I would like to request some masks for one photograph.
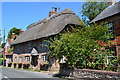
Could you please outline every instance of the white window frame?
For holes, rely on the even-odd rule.
[[[12,57],[7,57],[7,60],[12,61]]]
[[[48,55],[42,55],[42,59],[43,61],[47,61],[48,59]]]
[[[19,57],[19,61],[22,62],[22,57]]]
[[[109,58],[113,57],[113,58],[118,56],[107,56],[107,66],[109,63]]]
[[[14,57],[14,62],[18,61],[17,60],[17,57]]]
[[[26,56],[25,59],[27,62],[30,62],[30,56]]]

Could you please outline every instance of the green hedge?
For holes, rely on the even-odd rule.
[[[0,64],[2,64],[3,60],[3,58],[0,58]]]
[[[3,58],[3,55],[0,55],[0,58]]]

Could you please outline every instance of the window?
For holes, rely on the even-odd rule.
[[[7,57],[7,60],[12,61],[12,57]]]
[[[111,22],[107,23],[105,25],[108,29],[108,33],[113,33],[114,35],[114,24]],[[112,40],[116,38],[114,37],[109,38]]]
[[[106,55],[107,63],[107,65],[113,62],[110,61],[117,59],[115,58],[117,58],[116,51],[116,47],[114,46],[112,47],[110,47],[109,50],[110,50],[112,54],[108,55]]]
[[[110,32],[114,31],[114,28],[113,23],[108,23],[109,29]]]
[[[30,61],[30,57],[28,56],[25,57],[26,61]]]
[[[116,59],[118,57],[116,56],[106,56],[107,61],[106,59],[107,63],[107,65],[111,63],[113,64],[111,61]]]
[[[42,59],[43,61],[47,61],[48,59],[48,55],[42,55]]]
[[[45,47],[50,45],[51,44],[46,41],[43,41],[48,39],[43,39],[42,44],[41,42],[41,47]]]
[[[63,30],[62,32],[64,33],[68,32],[72,32],[73,31],[72,27],[75,28],[77,28],[77,25],[73,24],[67,24]]]
[[[22,62],[22,57],[19,57],[19,61]]]
[[[17,57],[15,57],[14,59],[15,63],[17,61]]]
[[[114,26],[112,22],[108,22],[110,23],[106,23],[105,26],[108,28],[109,32],[113,32],[114,30]]]

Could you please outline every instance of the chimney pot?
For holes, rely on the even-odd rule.
[[[49,12],[49,17],[56,13],[57,13],[57,8],[52,7],[52,11]]]

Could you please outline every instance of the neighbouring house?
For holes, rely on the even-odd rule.
[[[49,17],[48,17],[33,24],[29,26],[29,28],[13,41],[11,45],[14,46],[14,56],[13,65],[14,63],[16,67],[16,63],[19,68],[24,68],[24,66],[28,66],[34,68],[34,69],[39,68],[44,68],[48,66],[51,66],[51,69],[56,70],[60,69],[59,68],[59,65],[58,60],[50,59],[49,60],[47,53],[50,51],[44,46],[42,46],[42,44],[51,45],[48,43],[43,41],[52,37],[53,37],[59,33],[61,33],[67,30],[67,31],[72,29],[68,26],[73,25],[73,26],[77,25],[80,25],[79,17],[75,15],[75,13],[69,9],[66,9],[61,12],[57,13],[57,8],[53,8],[53,10],[49,12]],[[45,66],[44,64],[49,64]],[[48,70],[47,68],[46,70]]]
[[[10,46],[10,45],[14,39],[15,39],[19,36],[14,34],[16,33],[12,33],[11,38],[7,40],[4,48],[4,52],[5,64],[6,67],[11,67],[12,66],[13,58],[13,47]],[[20,28],[20,34],[23,32]]]
[[[116,3],[112,5],[111,5],[100,13],[99,15],[92,20],[92,24],[94,22],[99,24],[103,22],[108,22],[104,25],[108,25],[111,26],[109,29],[110,32],[113,31],[113,33],[115,36],[116,37],[111,37],[111,41],[112,41],[115,43],[109,47],[111,50],[115,51],[116,52],[112,55],[114,56],[108,56],[108,58],[111,57],[120,57],[120,2],[119,2],[117,3]],[[103,41],[99,41],[99,44],[103,46],[104,44],[104,42]]]
[[[2,65],[3,59],[3,48],[0,48],[0,67]]]

